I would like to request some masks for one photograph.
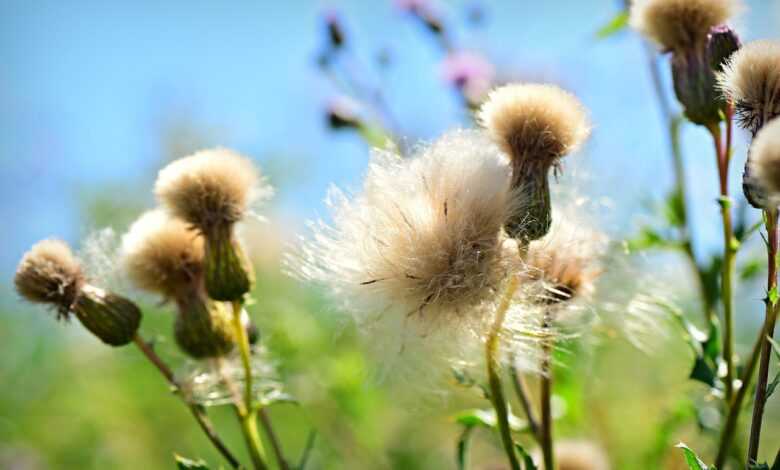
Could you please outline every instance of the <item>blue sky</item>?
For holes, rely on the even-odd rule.
[[[135,1],[131,2],[3,0],[0,4],[0,220],[4,221],[0,267],[1,279],[9,279],[18,258],[35,240],[54,235],[75,242],[85,230],[80,211],[85,192],[95,185],[140,188],[151,185],[162,154],[161,141],[166,123],[182,120],[207,131],[204,144],[231,146],[286,174],[276,209],[301,220],[322,212],[321,201],[330,182],[355,187],[368,159],[367,147],[353,136],[329,133],[323,126],[322,108],[335,91],[312,64],[322,39],[322,12],[333,9],[340,12],[357,53],[369,61],[372,54],[387,46],[395,62],[384,77],[365,75],[381,88],[408,137],[431,139],[448,128],[465,124],[455,96],[441,85],[438,70],[441,55],[424,30],[394,9],[391,1],[301,2]],[[478,30],[466,28],[464,2],[443,2],[443,10],[456,29],[456,44],[482,52],[502,68],[526,77],[558,82],[577,93],[593,113],[594,137],[572,166],[589,176],[587,193],[615,199],[617,220],[628,226],[642,199],[665,193],[671,180],[665,141],[641,43],[632,33],[597,42],[592,34],[614,14],[619,2],[612,0],[485,1],[486,24]],[[702,248],[718,246],[715,166],[707,135],[690,126],[684,136],[699,225],[714,227],[698,232]],[[780,22],[780,4],[766,0],[754,0],[737,24],[746,39],[771,37]],[[151,194],[133,190],[126,196],[152,205]],[[736,184],[744,151],[739,149],[733,177]]]

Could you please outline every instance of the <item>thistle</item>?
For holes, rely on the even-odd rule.
[[[455,131],[444,135],[429,145],[420,146],[412,157],[406,159],[387,151],[375,151],[361,192],[351,198],[334,189],[329,196],[334,225],[314,224],[314,238],[303,242],[300,255],[287,261],[293,274],[300,278],[321,282],[331,287],[349,310],[362,315],[384,312],[417,319],[424,324],[447,325],[478,323],[484,321],[479,305],[492,300],[511,270],[502,248],[501,226],[515,209],[509,186],[508,166],[498,150],[483,133],[475,131]]]
[[[30,302],[52,305],[56,310],[58,319],[68,320],[72,313],[92,333],[105,343],[114,346],[122,346],[134,340],[140,323],[141,313],[137,306],[127,299],[89,283],[78,260],[73,254],[67,244],[58,240],[45,240],[36,244],[23,257],[18,266],[14,280],[16,288],[20,295]]]
[[[751,157],[749,164],[750,171],[758,185],[765,191],[765,195],[771,206],[780,205],[780,120],[773,120],[761,128],[756,135],[751,145],[750,151]]]
[[[682,105],[689,120],[697,124],[707,126],[715,125],[721,121],[727,105],[717,90],[715,74],[726,60],[739,46],[739,42],[732,30],[722,25],[734,14],[738,7],[735,0],[636,0],[632,5],[630,19],[631,25],[671,55],[671,63],[675,94]]]
[[[739,125],[752,133],[754,137],[765,124],[780,114],[780,43],[772,41],[756,41],[748,44],[734,55],[718,76],[718,84],[724,95],[734,105]],[[743,192],[752,206],[760,209],[766,207],[767,203],[765,191],[752,175],[752,151],[750,151],[743,175]]]
[[[509,236],[524,244],[542,237],[548,232],[552,221],[549,182],[550,169],[558,170],[563,157],[579,148],[589,135],[590,128],[585,108],[574,96],[555,86],[536,84],[511,84],[493,90],[479,111],[478,116],[480,122],[497,144],[509,158],[511,171],[511,185],[518,203],[523,205],[524,211],[513,214],[507,220],[504,226]]]
[[[204,244],[202,236],[188,227],[186,223],[158,209],[146,212],[133,224],[122,240],[122,264],[134,284],[140,288],[161,295],[164,299],[174,301],[178,310],[174,328],[174,335],[178,345],[190,356],[198,359],[202,358],[223,356],[233,349],[235,342],[230,313],[224,304],[210,300],[206,294],[203,281],[204,275]]]
[[[155,192],[162,205],[173,214],[193,226],[203,235],[205,244],[205,256],[204,261],[206,290],[211,298],[222,301],[240,301],[251,288],[254,279],[251,266],[234,234],[234,226],[247,215],[253,202],[269,197],[272,191],[249,160],[227,149],[213,149],[199,152],[173,162],[160,171],[155,187]]]

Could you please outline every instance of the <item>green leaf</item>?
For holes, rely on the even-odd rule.
[[[742,280],[749,280],[759,275],[763,271],[764,267],[764,261],[759,259],[751,259],[742,264],[740,270],[739,275]]]
[[[778,450],[776,459],[770,470],[780,470],[780,447]]]
[[[457,458],[458,470],[465,470],[468,465],[469,443],[470,438],[474,428],[473,426],[465,426],[463,431],[460,436],[457,443]]]
[[[629,13],[626,11],[620,11],[606,24],[599,29],[596,33],[596,37],[599,39],[604,39],[614,35],[627,27],[629,18]]]
[[[780,372],[778,372],[771,383],[767,385],[766,395],[765,398],[765,402],[767,401],[774,392],[778,385],[780,385]]]
[[[747,470],[771,470],[768,464],[766,463],[750,463],[747,468]]]
[[[497,422],[494,409],[469,409],[463,411],[456,415],[454,419],[456,423],[466,426],[480,426],[488,428],[496,428]],[[526,421],[516,416],[509,411],[508,416],[509,425],[512,430],[518,432],[528,429],[528,425]]]
[[[775,354],[777,359],[780,360],[780,344],[779,344],[772,338],[767,336],[767,339],[770,343]]]
[[[640,251],[658,248],[675,248],[679,247],[679,244],[664,237],[665,236],[655,229],[650,227],[642,227],[638,235],[632,239],[626,240],[626,249],[630,251]]]
[[[780,297],[777,286],[773,286],[769,291],[767,294],[767,298],[770,303],[771,306],[774,307],[777,305],[778,300]]]
[[[174,455],[178,470],[209,470],[208,465],[202,460],[192,460],[184,457],[177,454]]]
[[[693,451],[683,443],[679,443],[676,447],[682,449],[685,457],[686,462],[690,470],[712,470],[702,461],[701,461],[694,451]]]
[[[538,470],[532,458],[520,443],[514,442],[515,448],[521,457],[523,464],[524,470]]]
[[[681,191],[672,191],[667,197],[664,206],[662,210],[664,217],[670,226],[679,228],[684,227],[685,223],[686,215],[684,202]]]
[[[298,470],[304,470],[309,460],[309,458],[314,447],[314,444],[317,434],[316,430],[310,430],[305,446],[298,464],[296,468]]]
[[[695,357],[694,364],[690,373],[689,378],[699,381],[713,387],[715,386],[715,380],[717,376],[717,371],[711,366],[707,362],[703,357]]]

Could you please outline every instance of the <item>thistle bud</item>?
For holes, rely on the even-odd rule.
[[[193,225],[205,238],[204,278],[207,292],[214,300],[233,301],[241,299],[251,289],[253,278],[249,264],[234,235],[234,225],[244,218],[253,202],[272,195],[271,187],[266,185],[255,168],[249,160],[231,151],[223,149],[215,149],[200,152],[173,162],[160,171],[155,187],[156,194],[161,203],[176,216]]]
[[[235,339],[231,313],[224,303],[209,301],[196,296],[191,298],[184,298],[177,301],[179,311],[174,326],[174,336],[179,347],[186,353],[196,359],[224,356],[234,349]]]
[[[132,341],[140,325],[141,313],[137,306],[128,299],[87,283],[80,264],[66,244],[58,240],[45,240],[38,243],[22,258],[15,276],[15,284],[18,292],[30,302],[49,304],[56,308],[58,318],[67,320],[72,312],[86,328],[105,343],[114,346],[121,346]]]
[[[122,241],[122,261],[129,276],[138,288],[163,295],[166,300],[172,300],[178,306],[178,314],[175,323],[175,339],[183,351],[195,358],[213,357],[225,355],[232,350],[234,342],[233,330],[230,321],[231,317],[223,304],[209,301],[204,290],[204,268],[205,256],[204,237],[190,229],[186,223],[160,210],[154,210],[145,213],[134,223]]]
[[[726,25],[720,25],[711,28],[708,36],[707,51],[707,55],[710,61],[710,68],[717,73],[722,71],[724,67],[733,54],[741,47],[741,43],[737,34],[732,28]]]
[[[510,159],[512,174],[511,188],[518,205],[527,210],[509,217],[504,226],[508,235],[524,244],[542,237],[548,232],[552,220],[548,177],[551,169],[558,168],[563,157],[579,148],[589,135],[590,129],[585,109],[576,97],[555,86],[535,84],[511,84],[496,89],[490,93],[488,98],[479,111],[479,120],[497,144]]]
[[[671,60],[672,74],[675,94],[684,109],[686,117],[695,124],[703,125],[718,124],[722,119],[722,114],[725,103],[720,94],[716,89],[716,81],[714,72],[710,64],[710,60],[704,49],[695,49],[673,54]]]
[[[105,343],[114,346],[122,346],[132,341],[135,336],[140,325],[141,314],[139,309],[132,301],[100,288],[88,284],[83,287],[72,308],[74,314],[86,328]]]
[[[204,266],[205,270],[205,284],[207,292],[212,299],[223,301],[232,301],[240,299],[249,292],[254,281],[254,273],[252,267],[241,246],[224,227],[211,232],[206,237]]]
[[[631,7],[630,22],[632,26],[672,55],[671,62],[675,93],[689,120],[700,125],[712,125],[720,122],[725,103],[716,87],[715,72],[721,69],[723,61],[738,47],[738,41],[732,31],[721,25],[729,19],[739,7],[736,0],[636,0]]]

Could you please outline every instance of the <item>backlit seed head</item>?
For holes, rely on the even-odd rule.
[[[776,119],[766,124],[757,134],[751,146],[749,164],[750,172],[759,186],[764,190],[769,202],[773,205],[780,205],[780,120]]]
[[[136,286],[144,290],[161,294],[167,298],[174,298],[197,290],[203,278],[204,247],[203,238],[198,232],[192,229],[182,220],[171,216],[165,211],[157,209],[145,213],[134,223],[123,237],[121,254],[123,267]]]
[[[20,295],[30,302],[50,304],[56,308],[59,317],[66,318],[78,294],[85,282],[84,275],[80,264],[66,243],[59,240],[50,239],[38,242],[24,255],[18,266],[14,280],[16,289]]]
[[[195,226],[205,234],[216,227],[232,226],[246,215],[255,200],[269,197],[273,191],[264,181],[250,160],[228,149],[218,148],[198,152],[190,156],[174,161],[160,171],[155,186],[155,192],[161,204],[176,216]]]
[[[726,22],[739,10],[739,3],[734,0],[634,0],[631,6],[630,21],[631,26],[665,50],[670,51],[679,51],[700,48],[704,43],[711,28]]]
[[[740,126],[750,131],[755,135],[764,124],[780,114],[780,42],[763,40],[748,43],[736,52],[727,63],[722,72],[718,74],[718,85],[727,99],[733,102]]]

